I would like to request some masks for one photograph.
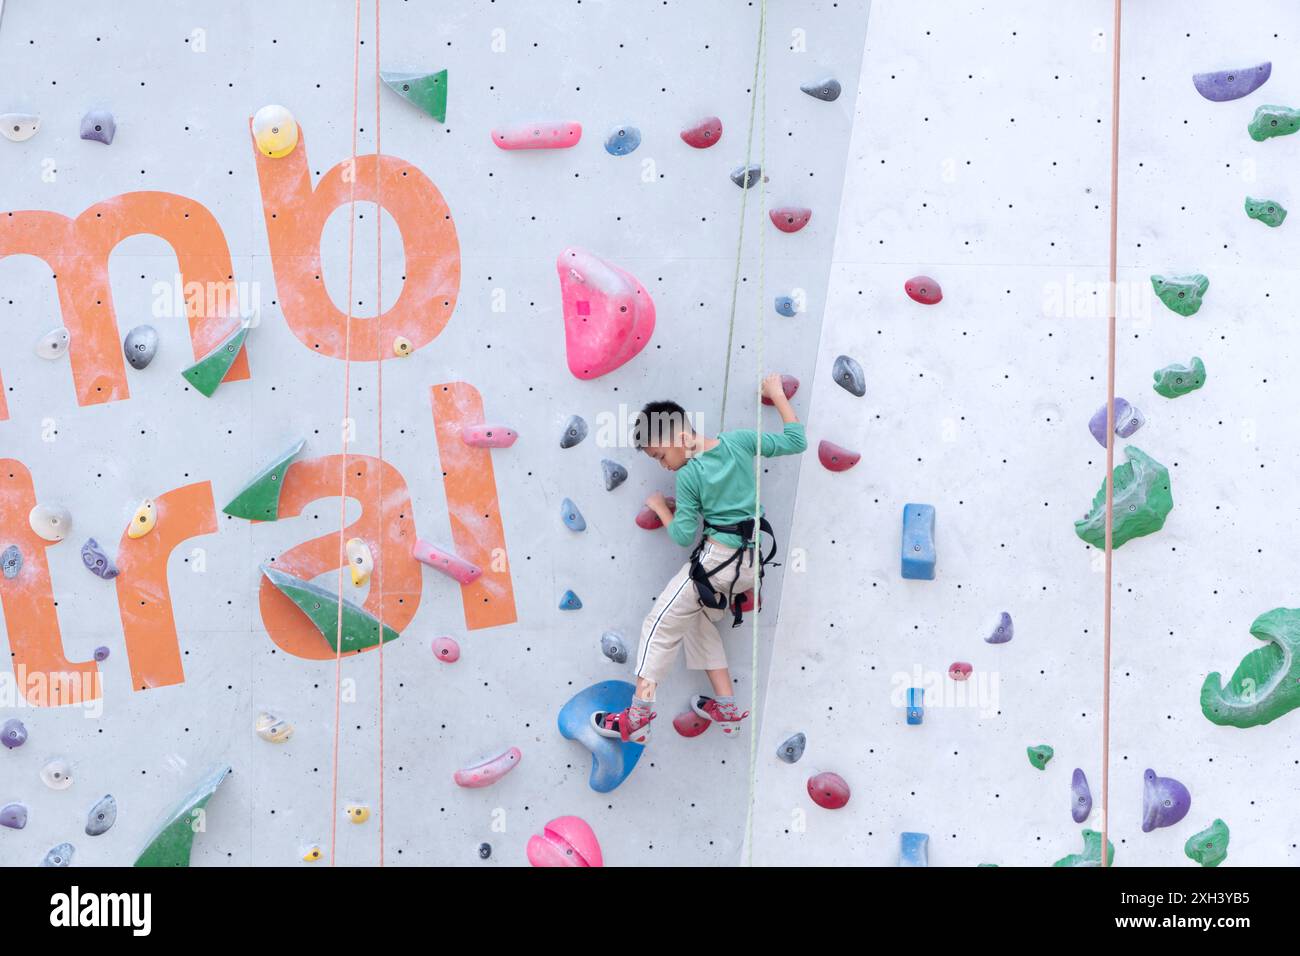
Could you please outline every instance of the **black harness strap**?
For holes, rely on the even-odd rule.
[[[718,526],[705,522],[702,537],[690,557],[690,575],[695,585],[702,605],[717,610],[726,609],[730,602],[733,612],[732,628],[739,626],[743,620],[743,595],[734,595],[734,588],[739,576],[743,557],[751,551],[754,534],[754,520],[750,518],[732,525]],[[706,570],[699,559],[709,532],[738,535],[744,543],[732,556],[711,570]],[[755,588],[756,594],[755,607],[760,609],[761,585],[765,566],[771,563],[775,566],[780,565],[772,561],[778,550],[774,532],[766,517],[759,517],[759,533],[766,533],[772,540],[771,549],[764,555],[761,549],[761,540],[757,548],[759,565]],[[716,590],[711,578],[734,562],[735,568],[731,584],[725,593]]]

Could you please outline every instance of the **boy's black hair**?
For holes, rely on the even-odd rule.
[[[633,430],[633,444],[642,450],[651,444],[669,444],[679,433],[692,431],[684,408],[673,401],[664,400],[647,403],[637,416]]]

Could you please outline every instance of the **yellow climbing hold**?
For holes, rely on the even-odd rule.
[[[364,804],[348,804],[344,810],[350,822],[354,824],[361,824],[367,822],[370,817],[370,808]]]
[[[291,153],[298,143],[299,129],[292,113],[285,107],[278,105],[268,105],[258,110],[252,120],[252,130],[255,142],[259,151],[272,158],[281,158]]]
[[[347,541],[346,548],[353,586],[361,587],[369,581],[373,568],[373,557],[370,549],[364,540],[360,538],[354,538]]]
[[[412,344],[409,339],[399,336],[394,339],[393,348],[394,354],[400,357],[405,357],[412,354],[413,348]]]
[[[133,539],[138,539],[149,533],[154,527],[156,523],[156,508],[152,500],[146,499],[139,507],[133,517],[127,532],[129,537]]]
[[[302,860],[309,863],[318,862],[322,857],[322,850],[319,844],[312,844],[304,849]]]
[[[259,737],[269,742],[278,743],[286,741],[293,734],[293,726],[286,721],[268,712],[263,712],[258,715],[255,726],[255,731]]]

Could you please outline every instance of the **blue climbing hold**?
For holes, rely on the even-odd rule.
[[[76,850],[72,844],[64,842],[55,846],[48,851],[40,865],[44,867],[69,867]]]
[[[572,590],[566,590],[560,602],[559,607],[562,610],[575,610],[583,608],[582,602]]]
[[[902,577],[906,579],[933,580],[935,576],[936,554],[934,540],[935,509],[932,505],[908,503],[904,506],[903,513],[901,568]]]
[[[912,832],[903,832],[900,836],[899,866],[908,867],[928,867],[928,834]]]
[[[565,449],[575,446],[584,440],[588,433],[588,425],[581,416],[572,415],[566,423],[560,441],[560,447]]]
[[[22,557],[21,552],[16,545],[9,545],[0,555],[0,567],[6,579],[14,579],[22,568]]]
[[[787,317],[794,317],[797,312],[794,300],[791,296],[777,296],[775,299],[775,309],[778,314]]]
[[[637,149],[641,143],[641,134],[638,128],[631,126],[622,126],[612,131],[606,139],[605,148],[608,153],[615,156],[623,156],[629,154]]]
[[[584,518],[578,508],[569,498],[564,498],[561,507],[561,516],[564,523],[570,530],[577,532],[584,531],[587,526]]]
[[[906,719],[908,725],[922,725],[924,717],[924,688],[910,687],[907,693],[907,714]]]
[[[562,736],[579,743],[592,753],[592,766],[589,782],[592,789],[599,793],[606,793],[615,789],[632,773],[644,749],[643,745],[621,741],[599,735],[591,724],[591,715],[596,712],[620,712],[630,705],[635,689],[632,684],[624,681],[611,680],[595,684],[578,693],[565,704],[558,715],[557,724]]]

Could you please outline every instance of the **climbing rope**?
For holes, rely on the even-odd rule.
[[[1103,682],[1103,725],[1101,793],[1102,825],[1101,852],[1103,867],[1109,867],[1108,810],[1110,720],[1110,690],[1113,542],[1115,407],[1117,242],[1120,60],[1120,33],[1122,0],[1113,0],[1113,21],[1111,165],[1108,308],[1106,509],[1105,540]]]
[[[376,542],[378,553],[374,562],[372,586],[378,589],[377,637],[378,641],[378,805],[379,867],[384,865],[384,651],[385,644],[383,632],[385,614],[383,581],[384,547],[387,526],[386,505],[383,486],[384,470],[383,419],[383,366],[385,355],[383,325],[382,286],[382,158],[381,133],[380,22],[381,0],[375,0],[375,137],[376,303],[377,341],[377,383],[378,531]]]

